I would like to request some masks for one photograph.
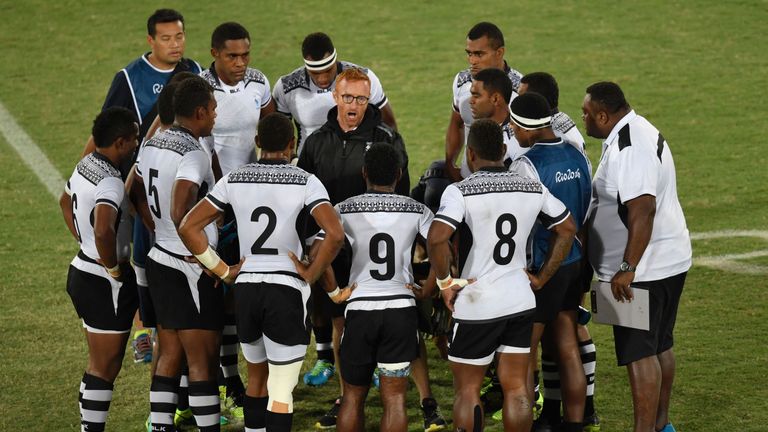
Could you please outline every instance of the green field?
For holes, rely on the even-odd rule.
[[[694,241],[694,258],[768,251],[768,186],[764,97],[768,86],[767,32],[768,1],[755,1],[537,2],[390,1],[370,4],[339,2],[168,2],[162,5],[181,9],[187,20],[187,55],[208,66],[210,33],[217,24],[234,19],[245,25],[253,36],[251,65],[266,73],[271,82],[300,65],[300,42],[308,32],[325,31],[332,36],[341,58],[373,68],[383,83],[410,153],[412,180],[434,159],[441,158],[451,106],[451,79],[465,65],[464,42],[467,30],[477,21],[492,20],[505,31],[508,63],[522,72],[547,71],[558,77],[561,91],[561,109],[578,121],[585,86],[604,79],[620,82],[632,106],[664,132],[675,156],[679,195],[692,233],[726,230],[763,230],[763,238],[752,235]],[[33,172],[0,133],[0,328],[3,332],[0,351],[0,430],[78,431],[77,388],[87,357],[79,322],[64,289],[68,263],[78,248],[61,219],[58,205]],[[144,0],[131,2],[0,0],[0,78],[0,101],[39,146],[65,179],[71,174],[114,73],[146,50],[146,17],[161,4]],[[678,365],[671,415],[678,431],[766,431],[768,390],[766,334],[768,330],[768,259],[759,253],[725,270],[697,264],[689,274],[678,318],[676,349]],[[631,400],[625,370],[615,366],[611,329],[592,325],[598,353],[596,406],[606,432],[629,430],[632,421]],[[140,431],[148,411],[149,368],[127,361],[118,380],[107,428],[112,431]],[[295,430],[307,431],[336,395],[336,381],[318,390],[300,385],[296,392]],[[431,376],[444,414],[451,415],[451,377],[447,364],[433,357]],[[421,430],[414,391],[409,394],[411,430]],[[380,408],[374,396],[368,410],[368,428],[374,431]],[[588,153],[595,164],[599,156],[600,142],[588,138]],[[487,430],[502,430],[489,419]]]

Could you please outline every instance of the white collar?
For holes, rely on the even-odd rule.
[[[634,110],[630,110],[623,118],[619,120],[611,131],[608,136],[604,142],[604,148],[610,145],[615,139],[621,129],[627,124],[633,120],[637,117],[637,115]]]

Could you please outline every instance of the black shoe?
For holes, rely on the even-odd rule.
[[[317,429],[325,430],[326,429],[332,429],[336,427],[336,423],[341,404],[341,398],[337,398],[331,408],[331,409],[316,422],[315,427]]]
[[[432,432],[441,431],[446,428],[447,424],[441,414],[437,403],[434,398],[426,398],[422,400],[420,408],[422,410],[424,422],[424,432]]]
[[[533,422],[532,432],[553,432],[560,429],[555,427],[556,425],[551,425],[546,417],[541,417]]]

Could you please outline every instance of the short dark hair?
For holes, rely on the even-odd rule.
[[[332,53],[334,50],[334,46],[331,39],[327,34],[320,32],[312,33],[306,36],[302,43],[302,54],[303,58],[313,60],[322,60],[327,53]]]
[[[601,81],[591,85],[586,89],[586,93],[590,95],[591,101],[599,105],[610,114],[616,113],[620,110],[624,110],[629,109],[629,104],[625,98],[624,94],[618,84],[606,81]]]
[[[479,71],[473,78],[474,81],[479,81],[483,83],[483,87],[489,94],[500,93],[503,97],[506,103],[509,104],[513,90],[512,83],[509,77],[504,71],[494,68],[490,68]]]
[[[284,115],[277,112],[273,112],[262,118],[258,121],[257,132],[261,149],[267,151],[284,151],[293,137],[294,139],[294,127],[290,120]]]
[[[504,156],[504,148],[503,133],[501,127],[494,121],[490,119],[478,119],[471,124],[469,134],[467,140],[467,145],[481,158],[490,161],[501,161]]]
[[[402,166],[402,158],[398,151],[390,144],[383,142],[378,142],[371,145],[364,155],[364,167],[366,171],[368,180],[372,184],[378,186],[386,186],[391,185],[396,182],[398,171]]]
[[[467,38],[471,40],[476,40],[484,36],[488,38],[492,48],[495,49],[505,46],[503,34],[499,28],[495,24],[488,22],[480,22],[472,27],[467,34]]]
[[[157,104],[157,108],[158,114],[161,124],[166,125],[173,124],[175,116],[173,104],[173,99],[175,91],[179,83],[187,79],[199,76],[189,71],[182,71],[175,74],[163,88],[158,97]]]
[[[193,77],[178,83],[177,87],[174,93],[173,102],[173,109],[175,116],[188,118],[193,116],[198,107],[207,107],[210,101],[213,97],[213,89],[207,81],[199,77]]]
[[[138,134],[136,115],[131,111],[123,107],[114,106],[106,109],[96,116],[93,122],[92,134],[96,148],[105,148],[109,147],[119,138],[126,138]]]
[[[552,110],[557,110],[559,102],[559,88],[554,76],[546,72],[533,72],[522,76],[521,83],[527,84],[527,90],[537,93],[545,97]]]
[[[211,36],[211,48],[218,50],[223,49],[227,40],[233,40],[248,39],[250,42],[250,36],[248,31],[241,24],[234,22],[225,22],[216,27]]]
[[[179,21],[182,23],[182,27],[184,27],[184,19],[181,13],[173,9],[157,9],[148,19],[147,24],[147,28],[148,34],[154,38],[156,34],[156,25],[159,23],[166,23]]]

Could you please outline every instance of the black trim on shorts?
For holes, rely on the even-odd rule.
[[[79,250],[77,254],[77,257],[87,262],[99,265],[102,266],[96,260],[89,257],[81,250]]]
[[[186,258],[192,257],[190,256],[192,255],[186,256],[181,255],[170,251],[162,247],[159,244],[155,243],[154,247],[168,255],[178,259],[186,262]]]
[[[458,323],[469,324],[483,324],[490,323],[498,321],[510,319],[529,314],[535,313],[535,308],[531,308],[526,310],[515,313],[508,315],[502,316],[495,318],[480,320],[472,320],[458,319],[454,317],[453,320]]]
[[[300,356],[294,359],[283,361],[276,361],[270,360],[268,357],[267,361],[269,364],[278,365],[285,365],[294,363],[299,361],[303,361],[305,357],[305,355]]]
[[[293,277],[302,281],[305,280],[297,273],[296,273],[288,271],[284,271],[262,272],[254,272],[245,271],[238,273],[241,274],[253,274],[276,275],[281,275]]]
[[[348,303],[359,301],[385,301],[392,300],[407,299],[405,300],[411,299],[415,300],[415,296],[403,295],[391,295],[389,296],[376,296],[360,297],[349,300],[348,299]]]

